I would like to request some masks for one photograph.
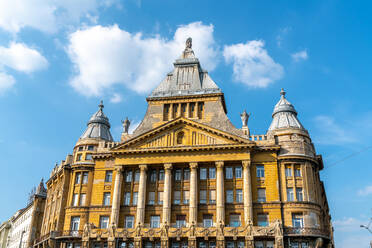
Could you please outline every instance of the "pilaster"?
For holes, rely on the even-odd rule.
[[[244,207],[244,218],[245,224],[246,226],[249,222],[253,223],[253,216],[252,195],[252,191],[251,186],[252,188],[251,181],[251,161],[249,160],[244,160],[243,162],[242,160],[243,172],[243,179]]]
[[[224,163],[223,161],[219,161],[215,163],[217,169],[216,178],[216,186],[217,190],[216,191],[217,195],[216,206],[216,219],[217,225],[224,224],[225,217],[224,198],[224,175],[223,171]]]
[[[145,224],[144,223],[145,211],[146,191],[147,171],[147,165],[139,165],[140,171],[139,189],[138,194],[137,208],[136,219],[136,226]]]
[[[117,226],[119,217],[120,207],[121,186],[122,184],[123,178],[123,174],[122,176],[123,170],[121,166],[115,169],[116,171],[115,182],[114,187],[112,204],[111,217],[111,225],[113,226]]]
[[[195,226],[197,223],[197,205],[198,207],[197,199],[197,171],[198,163],[190,163],[190,193],[189,212],[189,222],[190,226],[194,223]]]
[[[172,164],[164,164],[165,175],[164,180],[164,193],[163,198],[164,196],[163,203],[163,207],[162,211],[163,215],[163,224],[170,225],[171,211],[171,192],[172,192],[171,188],[172,176],[171,172],[172,168]]]

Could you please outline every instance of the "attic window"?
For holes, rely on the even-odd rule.
[[[183,133],[182,131],[178,133],[177,136],[177,142],[176,140],[177,144],[178,145],[183,144],[184,132]]]

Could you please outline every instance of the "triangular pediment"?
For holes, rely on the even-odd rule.
[[[188,119],[180,117],[131,139],[112,148],[113,151],[132,149],[145,149],[181,147],[206,146],[242,145],[253,143],[250,140],[234,135]]]

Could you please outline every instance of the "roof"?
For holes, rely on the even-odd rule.
[[[304,128],[300,122],[297,117],[297,112],[294,107],[285,97],[286,92],[285,92],[282,88],[280,93],[281,97],[278,103],[276,104],[272,115],[273,119],[270,126],[268,131],[271,131],[279,129],[289,128],[293,128],[304,129]]]
[[[110,130],[110,126],[109,119],[104,115],[103,110],[104,106],[102,100],[99,106],[99,110],[95,113],[92,116],[89,121],[88,121],[86,130],[80,138],[81,139],[93,138],[96,139],[101,139],[109,141],[113,141],[112,134],[111,136]]]
[[[166,77],[152,92],[149,96],[150,99],[154,97],[166,97],[173,96],[194,95],[216,93],[221,93],[222,91],[210,77],[207,71],[203,70],[200,65],[198,58],[196,58],[192,48],[191,38],[188,38],[186,42],[186,47],[179,59],[174,62],[174,68],[172,72],[168,73]]]

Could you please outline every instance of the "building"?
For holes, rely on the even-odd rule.
[[[12,220],[8,220],[4,222],[0,225],[0,248],[6,248],[7,246],[8,240],[8,236],[11,226],[10,221]]]
[[[248,126],[249,115],[244,111],[241,115],[243,127],[237,128],[229,121],[223,93],[207,72],[203,70],[192,49],[191,39],[188,39],[181,57],[174,62],[174,69],[147,98],[148,108],[145,117],[132,134],[128,133],[130,123],[128,119],[123,122],[123,131],[120,142],[114,142],[110,132],[110,122],[103,112],[103,104],[99,104],[99,110],[90,118],[86,130],[76,143],[72,154],[54,168],[47,183],[48,195],[40,238],[35,243],[35,247],[54,247],[69,248],[92,247],[96,248],[115,247],[170,247],[174,248],[195,247],[205,248],[222,247],[234,248],[333,247],[333,236],[328,205],[323,184],[320,180],[319,173],[323,168],[322,156],[317,155],[309,134],[298,119],[296,110],[287,99],[283,90],[272,114],[272,122],[266,134],[251,135]]]

